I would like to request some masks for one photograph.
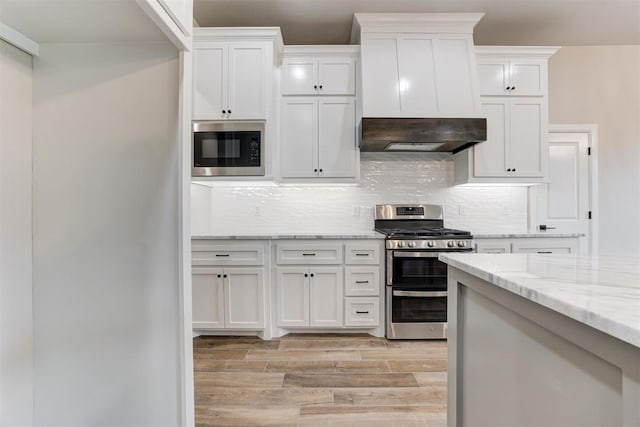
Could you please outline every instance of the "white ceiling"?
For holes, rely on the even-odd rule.
[[[353,13],[361,12],[486,12],[485,16],[476,27],[474,38],[477,45],[605,45],[614,44],[640,44],[640,0],[406,0],[194,0],[194,19],[202,26],[281,26],[285,44],[349,44]]]
[[[134,0],[0,0],[0,21],[39,43],[69,43],[78,42],[95,43],[167,40],[163,34]]]

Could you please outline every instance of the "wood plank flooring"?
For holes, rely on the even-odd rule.
[[[199,337],[194,339],[194,364],[196,425],[202,427],[231,425],[256,426],[260,425],[285,426],[446,426],[446,341],[390,341],[365,335],[313,334],[292,334],[278,340],[266,341],[252,337]]]

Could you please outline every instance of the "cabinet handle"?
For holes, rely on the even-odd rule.
[[[227,278],[227,274],[225,274],[224,273],[223,278]]]
[[[317,85],[316,85],[314,85],[314,89],[316,89],[317,91],[318,87]]]
[[[507,168],[507,172],[511,172],[511,171],[510,167],[508,170]]]
[[[304,253],[301,255],[306,256],[316,256],[316,253]]]
[[[512,87],[508,86],[506,88],[507,91],[511,90],[511,88]]]
[[[356,253],[356,256],[367,256],[368,258],[369,254],[367,253]]]
[[[369,311],[356,311],[356,314],[369,314]]]
[[[538,254],[551,254],[554,252],[550,251],[537,251]]]
[[[318,172],[318,169],[314,169],[314,172]]]
[[[226,114],[228,112],[226,110],[222,110],[222,114]]]
[[[323,89],[323,85],[321,85],[320,84],[319,89]]]
[[[516,89],[515,85],[514,87],[513,85],[511,88],[512,91]]]
[[[219,274],[217,276],[218,278],[222,278],[220,277],[223,275]]]
[[[517,169],[513,168],[512,171],[515,172],[516,170]]]
[[[323,169],[319,169],[319,172],[323,172]]]
[[[366,284],[370,282],[367,280],[363,280],[365,281],[357,281],[354,283],[359,284]]]
[[[228,257],[231,255],[227,254],[216,254],[216,257]]]
[[[304,277],[308,277],[308,274],[306,273],[305,272]]]
[[[228,110],[228,113],[230,114],[233,112],[230,110]]]
[[[311,272],[310,277],[314,277],[314,274],[312,273]]]

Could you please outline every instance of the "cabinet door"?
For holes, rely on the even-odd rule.
[[[317,79],[318,73],[318,61],[314,59],[308,59],[292,58],[284,61],[283,72],[283,86],[282,93],[285,95],[314,95],[318,93],[317,87],[318,83]]]
[[[281,151],[281,176],[288,178],[314,177],[318,175],[317,149],[318,127],[318,101],[314,98],[285,98],[282,104],[282,128]]]
[[[194,268],[192,274],[192,316],[194,329],[220,329],[224,328],[224,302],[222,269],[210,268]]]
[[[310,326],[321,327],[339,327],[343,326],[343,272],[341,267],[312,267],[310,270],[310,322]]]
[[[370,34],[365,36],[367,42],[361,44],[362,69],[363,89],[362,97],[363,101],[363,117],[371,117],[399,116],[401,111],[400,106],[400,86],[398,68],[398,48],[396,35],[386,34]]]
[[[319,116],[318,143],[318,168],[321,177],[355,177],[356,171],[355,108],[354,98],[319,98],[318,103]]]
[[[266,119],[266,68],[267,64],[266,55],[266,48],[265,44],[235,42],[230,44],[229,53],[229,88],[227,108],[230,113],[226,114],[229,119]]]
[[[438,105],[434,56],[434,39],[428,35],[422,34],[401,36],[398,40],[398,55],[397,64],[399,72],[399,79],[398,83],[402,117],[434,115],[437,111]]]
[[[221,110],[226,110],[227,72],[228,74],[227,53],[227,44],[221,43],[208,45],[206,48],[198,48],[194,50],[193,116],[194,120],[205,120],[220,119],[225,118]]]
[[[321,95],[355,95],[355,61],[352,59],[323,59],[318,61],[318,93]]]
[[[478,58],[478,65],[477,65],[479,81],[480,95],[498,95],[500,96],[508,94],[507,87],[510,86],[509,81],[509,64],[508,60],[489,58]]]
[[[509,134],[507,148],[507,169],[512,169],[511,173],[507,171],[508,176],[529,177],[543,177],[543,135],[546,139],[546,117],[542,100],[533,99],[511,99],[509,106]]]
[[[435,41],[434,48],[435,62],[436,66],[435,70],[437,95],[437,112],[443,117],[466,117],[479,111],[478,98],[479,93],[475,76],[476,68],[472,36],[464,36],[448,35],[438,37]]]
[[[503,100],[488,101],[485,99],[482,103],[482,110],[487,119],[487,141],[477,144],[473,147],[474,169],[474,175],[478,177],[502,177],[507,175],[506,168],[506,148],[508,133],[508,116],[509,100]]]
[[[547,70],[546,61],[542,60],[530,60],[522,59],[516,60],[512,59],[510,62],[510,84],[513,89],[508,92],[513,95],[524,96],[543,96],[547,89]]]
[[[310,297],[309,288],[309,269],[305,267],[288,267],[284,268],[277,268],[276,277],[276,309],[277,313],[276,318],[278,326],[298,327],[309,326],[309,301]]]
[[[264,325],[263,305],[264,283],[263,277],[264,273],[264,269],[260,268],[236,268],[232,269],[225,269],[223,274],[225,287],[225,327],[236,329],[262,329]]]

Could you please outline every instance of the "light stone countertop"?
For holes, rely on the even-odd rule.
[[[473,234],[473,239],[496,239],[519,238],[578,238],[584,236],[579,233],[557,233],[537,232],[535,233],[508,233],[486,234]]]
[[[193,235],[192,240],[200,239],[219,240],[291,240],[334,239],[384,239],[386,235],[373,231],[367,233],[345,234],[325,234],[317,233],[301,234],[283,233],[263,234],[241,235]]]
[[[551,255],[527,254],[471,254],[451,253],[439,255],[439,259],[451,266],[555,311],[637,347],[640,347],[640,257],[593,257],[557,254]]]

